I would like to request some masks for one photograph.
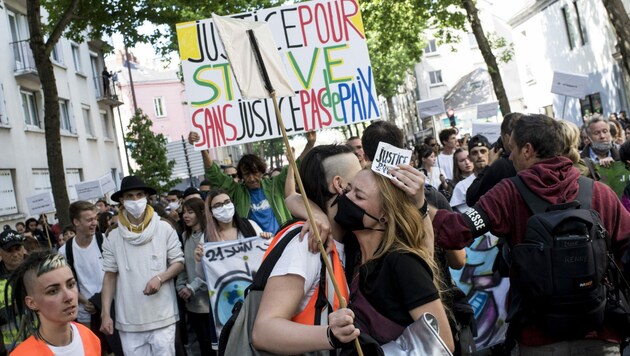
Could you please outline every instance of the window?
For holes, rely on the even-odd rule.
[[[11,170],[0,170],[0,216],[12,215],[18,213],[17,204],[15,194],[15,190],[13,182]]]
[[[566,32],[569,43],[569,46],[572,51],[576,46],[576,40],[573,26],[572,25],[569,9],[567,6],[563,6],[565,7],[562,7],[562,13]]]
[[[468,33],[468,37],[469,47],[472,49],[478,48],[478,44],[475,36],[474,33]]]
[[[59,99],[60,119],[60,127],[62,131],[69,132],[69,133],[73,131],[72,128],[70,118],[69,108],[69,104],[68,100],[62,99],[60,101]]]
[[[425,54],[435,53],[437,51],[437,47],[436,40],[434,39],[430,39],[428,43],[424,51],[425,51]]]
[[[33,92],[25,91],[21,91],[22,102],[24,114],[25,121],[26,125],[31,126],[41,127],[41,124],[39,116],[39,110],[37,102],[37,95]]]
[[[4,89],[2,83],[0,83],[0,125],[9,125],[9,123],[6,110],[6,105],[4,93]]]
[[[86,106],[82,106],[82,115],[84,123],[86,134],[90,137],[95,137],[94,133],[91,116],[90,113],[90,108]]]
[[[80,54],[80,50],[78,45],[74,44],[72,44],[72,52],[74,64],[75,71],[79,73],[82,73],[81,61]]]
[[[582,117],[592,115],[590,114],[597,113],[602,114],[602,105],[600,93],[596,93],[588,95],[583,99],[580,99],[581,113]]]
[[[51,53],[51,57],[52,61],[59,64],[63,64],[63,58],[60,43],[57,43],[53,48]]]
[[[160,118],[161,117],[165,117],[166,113],[164,103],[164,98],[162,97],[155,97],[154,100],[154,108],[156,117]]]
[[[48,169],[33,169],[32,172],[33,182],[33,186],[35,194],[46,192],[51,190],[50,178]],[[66,169],[65,175],[67,187],[68,196],[71,202],[78,200],[77,191],[76,193],[75,184],[81,182],[81,169]]]
[[[22,68],[24,64],[25,59],[25,47],[28,47],[28,43],[24,40],[27,40],[29,36],[28,33],[28,28],[26,18],[23,14],[15,13],[7,10],[9,24],[9,28],[11,33],[11,42],[13,43],[14,57],[17,67],[18,68]]]
[[[583,47],[588,41],[586,30],[582,22],[578,6],[577,1],[573,2],[575,12],[576,14],[577,21],[577,25],[579,32],[581,43]]]
[[[113,138],[112,131],[112,126],[108,116],[107,112],[103,111],[100,112],[101,119],[104,138],[112,139]]]
[[[441,70],[437,70],[439,71],[433,71],[429,72],[430,83],[433,85],[442,84],[442,79]]]

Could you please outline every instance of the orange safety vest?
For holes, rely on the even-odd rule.
[[[45,342],[32,336],[31,336],[20,344],[14,351],[9,354],[12,356],[30,356],[34,355],[43,356],[55,356]],[[89,329],[81,324],[72,322],[77,327],[83,346],[84,352],[86,356],[101,356],[101,346],[100,341],[96,335]]]
[[[334,276],[343,297],[346,301],[349,300],[349,290],[344,272],[343,266],[335,244],[333,242],[333,248],[329,258],[333,268]],[[298,323],[308,325],[315,325],[318,317],[316,314],[316,306],[319,294],[320,284],[318,284],[313,294],[303,311],[296,315],[291,320]],[[263,261],[278,242],[294,229],[299,229],[303,226],[304,222],[300,221],[289,225],[277,233],[268,248],[263,257]],[[333,310],[340,309],[340,303],[338,298],[334,291],[334,288],[330,276],[326,273],[325,294],[328,300],[328,304],[333,306]],[[327,316],[329,313],[327,306],[322,309],[320,317],[320,321],[328,321]]]

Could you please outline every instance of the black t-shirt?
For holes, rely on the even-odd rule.
[[[438,292],[432,281],[432,274],[428,265],[418,256],[414,254],[394,251],[376,260],[370,261],[360,268],[360,287],[361,291],[369,302],[379,313],[402,326],[407,326],[414,322],[408,311],[439,298]]]

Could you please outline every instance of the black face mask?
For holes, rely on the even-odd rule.
[[[384,231],[384,229],[374,229],[365,227],[363,223],[364,214],[377,221],[381,220],[373,216],[357,205],[346,196],[346,193],[338,196],[336,202],[339,206],[334,219],[340,226],[346,230],[351,231],[367,230]]]

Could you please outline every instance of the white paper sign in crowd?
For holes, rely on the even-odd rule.
[[[497,141],[500,136],[500,124],[494,123],[476,123],[472,122],[472,132],[473,136],[478,134],[486,137],[491,144]],[[504,146],[507,146],[507,142],[503,142]]]
[[[52,194],[49,190],[48,192],[41,193],[27,197],[26,199],[29,212],[31,216],[48,213],[54,212],[56,210]]]
[[[429,99],[416,102],[418,112],[421,118],[423,118],[435,115],[440,115],[445,113],[445,108],[443,98],[439,97],[440,98]]]
[[[245,289],[250,285],[257,270],[269,245],[270,241],[257,237],[253,237],[240,240],[204,243],[204,252],[202,260],[210,300],[210,304],[218,336],[222,328],[231,316],[234,305],[239,301],[243,301]]]
[[[488,118],[492,117],[497,116],[498,112],[498,102],[491,102],[489,103],[478,104],[477,107],[477,117],[478,119],[483,118]]]
[[[413,151],[399,148],[384,142],[380,142],[377,148],[371,168],[375,172],[392,179],[394,177],[388,173],[389,169],[397,169],[398,164],[410,164],[410,162]]]
[[[583,99],[588,93],[588,76],[576,74],[560,72],[554,72],[554,76],[553,76],[551,92],[556,94],[565,95],[565,96]]]
[[[116,189],[115,183],[113,181],[111,175],[107,174],[98,179],[90,181],[86,181],[75,184],[75,188],[77,192],[77,196],[79,200],[87,200],[99,198],[104,197],[106,193],[113,191]]]
[[[298,3],[293,5],[271,8],[230,16],[234,18],[267,22],[278,48],[292,87],[296,90],[294,96],[280,98],[278,104],[288,133],[293,134],[326,128],[331,128],[374,119],[380,116],[373,71],[369,58],[363,25],[357,0],[330,0]],[[240,93],[216,26],[211,19],[176,24],[184,78],[189,104],[189,118],[192,130],[200,135],[200,140],[195,144],[196,149],[219,147],[263,140],[281,136],[273,104],[269,99],[243,100]]]

